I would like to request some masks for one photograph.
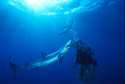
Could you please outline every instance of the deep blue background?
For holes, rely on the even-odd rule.
[[[13,80],[11,72],[8,63],[8,57],[11,55],[15,57],[15,62],[18,64],[23,64],[39,57],[40,53],[40,51],[48,52],[48,53],[52,52],[57,49],[67,41],[71,36],[69,35],[59,36],[58,34],[61,30],[61,28],[64,24],[66,17],[64,16],[61,17],[57,16],[52,16],[46,17],[44,16],[38,17],[34,15],[25,13],[23,15],[22,13],[11,8],[4,8],[4,5],[1,5],[0,8],[0,84],[51,84],[49,83],[56,84],[81,84],[77,77],[78,69],[73,69],[72,66],[73,60],[75,59],[74,54],[74,50],[70,50],[66,56],[63,62],[63,64],[59,65],[58,63],[54,63],[42,68],[38,70],[35,70],[27,71],[23,73],[19,73],[17,80]],[[98,10],[97,10],[90,12],[82,13],[82,12],[76,15],[75,16],[75,23],[73,27],[78,33],[79,37],[84,41],[88,43],[94,50],[96,54],[96,57],[99,63],[99,65],[97,68],[97,73],[96,78],[93,84],[125,84],[124,80],[123,80],[125,76],[124,61],[124,16],[123,1],[121,0],[114,4],[107,6],[103,6]]]

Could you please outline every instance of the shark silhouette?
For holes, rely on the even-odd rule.
[[[12,56],[9,57],[9,64],[11,69],[13,73],[14,79],[16,79],[16,74],[18,69],[21,69],[19,70],[24,69],[22,70],[29,69],[27,70],[38,68],[49,65],[50,64],[54,62],[59,60],[59,58],[62,58],[69,50],[71,46],[72,41],[70,40],[66,42],[66,44],[54,52],[46,55],[45,58],[41,57],[29,63],[22,65],[18,65],[12,62]]]
[[[34,61],[26,65],[28,66],[24,67],[30,69],[35,68],[45,66],[54,62],[58,60],[59,60],[59,58],[64,56],[69,50],[71,46],[70,46],[72,42],[71,41],[70,39],[65,45],[54,52],[46,55],[45,58],[40,57],[42,58],[37,59]]]

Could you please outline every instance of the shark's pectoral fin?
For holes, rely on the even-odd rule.
[[[45,59],[48,54],[45,52],[41,51],[41,53],[40,54],[43,59]]]
[[[61,54],[58,56],[58,63],[61,64],[62,64],[62,62],[64,58]]]

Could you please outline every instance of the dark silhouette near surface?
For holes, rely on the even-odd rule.
[[[14,62],[13,64],[14,59],[11,57],[13,56],[9,56],[9,65],[13,75],[14,80],[16,80],[17,72],[17,66]]]

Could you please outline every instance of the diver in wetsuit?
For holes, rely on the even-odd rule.
[[[76,58],[75,63],[80,65],[80,71],[79,76],[81,80],[88,80],[89,73],[90,71],[94,71],[95,67],[97,64],[96,60],[93,58],[93,54],[90,47],[88,46],[80,40],[79,39],[76,43],[75,41],[75,45],[72,47],[76,48]]]
[[[9,56],[9,64],[10,68],[12,71],[14,80],[16,80],[17,69],[17,65],[12,62],[12,56]]]

